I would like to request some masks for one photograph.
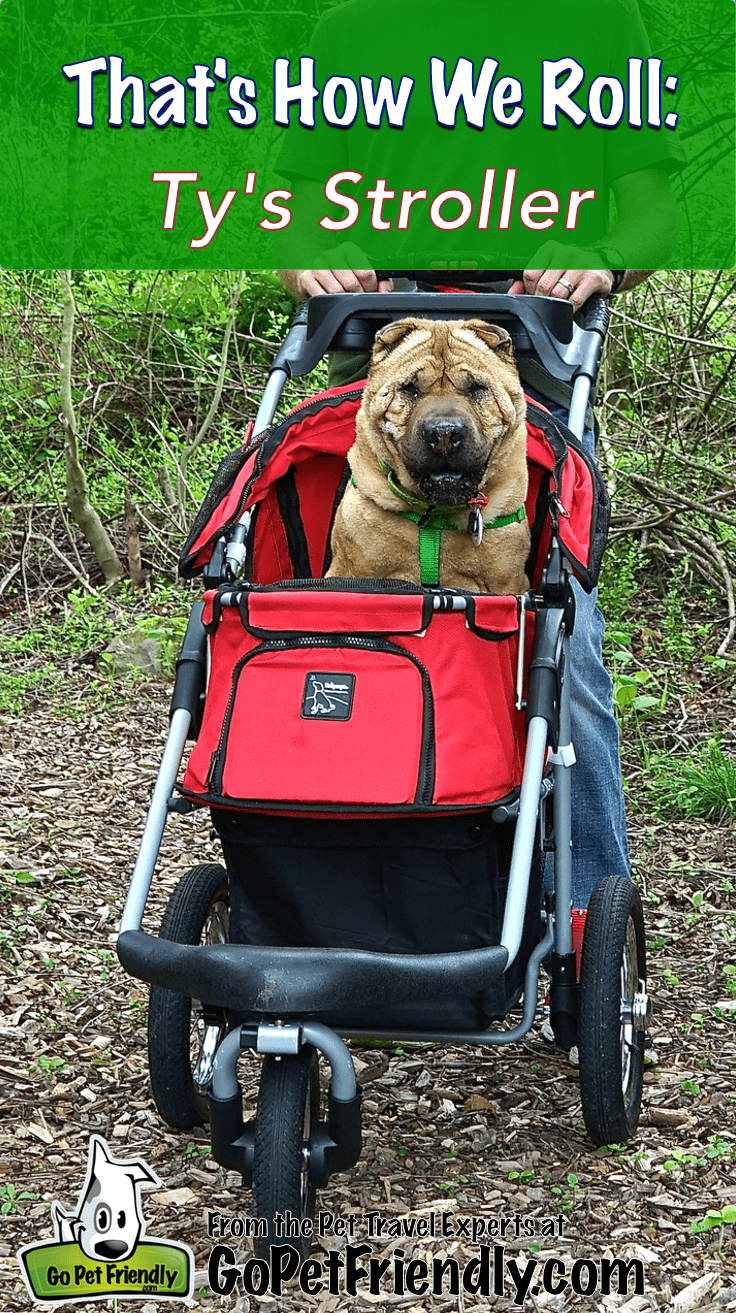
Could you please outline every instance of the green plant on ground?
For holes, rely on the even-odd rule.
[[[0,1214],[5,1215],[13,1214],[17,1212],[17,1204],[21,1201],[30,1201],[37,1200],[39,1196],[35,1193],[27,1191],[18,1191],[13,1183],[7,1183],[9,1184],[0,1186]]]
[[[703,1157],[690,1154],[676,1147],[672,1152],[672,1156],[664,1162],[663,1167],[665,1171],[681,1171],[690,1166],[705,1166],[707,1160]]]
[[[722,1251],[725,1227],[727,1225],[736,1225],[736,1205],[724,1205],[720,1210],[709,1209],[703,1219],[691,1223],[691,1234],[694,1235],[720,1227],[720,1232],[717,1252],[720,1256]]]
[[[645,686],[650,685],[653,677],[650,671],[641,669],[628,673],[628,669],[634,661],[633,655],[626,650],[620,648],[613,653],[611,672],[614,704],[619,714],[631,710],[641,712],[662,708],[666,692],[658,696],[642,691]]]
[[[676,813],[688,819],[697,817],[720,822],[736,819],[736,757],[725,753],[718,738],[713,737],[701,745],[697,751],[684,761],[678,761],[669,755],[651,754],[644,776],[652,806],[660,813]]]
[[[708,1145],[706,1149],[706,1157],[710,1159],[721,1159],[736,1156],[736,1141],[733,1137],[725,1138],[723,1134],[712,1134],[708,1136]]]
[[[564,1212],[569,1211],[574,1207],[575,1197],[575,1191],[579,1183],[579,1179],[576,1174],[569,1172],[563,1181],[555,1184],[550,1184],[549,1189],[551,1194],[556,1197],[558,1208]]]

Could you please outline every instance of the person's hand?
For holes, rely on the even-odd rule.
[[[606,297],[611,294],[614,280],[612,271],[607,269],[585,269],[568,267],[575,261],[576,249],[549,241],[541,247],[533,260],[544,267],[525,270],[523,280],[516,280],[509,289],[511,294],[541,295],[570,301],[576,312],[594,294]],[[592,251],[579,252],[586,257],[581,263],[589,263]]]
[[[326,294],[373,292],[389,292],[393,290],[393,282],[389,280],[378,281],[373,270],[338,269],[334,270],[297,270],[279,271],[282,278],[299,299]]]

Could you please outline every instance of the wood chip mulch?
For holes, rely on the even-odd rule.
[[[482,1218],[562,1218],[562,1238],[540,1241],[541,1255],[565,1260],[640,1257],[647,1277],[644,1295],[529,1294],[525,1308],[723,1310],[736,1307],[736,1226],[691,1235],[691,1223],[736,1201],[736,1012],[727,965],[736,965],[736,840],[729,826],[652,820],[633,809],[632,827],[637,873],[645,898],[654,1006],[654,1059],[646,1071],[643,1122],[630,1146],[595,1152],[585,1135],[574,1065],[542,1040],[539,1027],[520,1045],[497,1051],[437,1046],[355,1050],[364,1091],[364,1151],[357,1167],[331,1180],[317,1208],[359,1221],[371,1209],[390,1217],[451,1213]],[[514,1307],[511,1288],[502,1296],[309,1295],[297,1289],[281,1297],[213,1296],[207,1288],[207,1213],[248,1214],[251,1202],[238,1177],[218,1166],[209,1154],[206,1130],[175,1135],[161,1123],[151,1098],[145,1053],[146,987],[125,975],[115,959],[116,930],[165,734],[167,691],[161,682],[110,686],[89,666],[69,664],[61,698],[39,686],[23,715],[7,717],[0,730],[0,889],[2,904],[0,1067],[0,1198],[5,1216],[0,1245],[2,1308],[12,1313],[31,1307],[14,1256],[19,1245],[52,1236],[49,1207],[54,1199],[73,1209],[84,1179],[89,1135],[99,1131],[116,1153],[143,1156],[165,1185],[143,1196],[148,1233],[191,1244],[198,1269],[193,1309],[334,1310],[372,1307],[463,1310]],[[146,926],[156,928],[168,893],[189,864],[220,859],[204,815],[175,816],[168,827]],[[464,1265],[479,1249],[462,1239],[402,1242],[407,1257],[454,1255]],[[507,1235],[507,1254],[527,1262],[530,1241]],[[255,1107],[255,1075],[243,1062],[245,1106]],[[375,1241],[376,1256],[390,1256],[401,1240]],[[166,1303],[150,1299],[135,1305],[144,1313],[159,1313]],[[75,1305],[83,1313],[101,1306],[90,1303]]]

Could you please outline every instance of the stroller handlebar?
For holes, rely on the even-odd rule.
[[[512,337],[517,356],[536,357],[550,376],[570,384],[581,371],[594,379],[596,371],[590,372],[590,332],[596,333],[598,357],[608,325],[608,305],[598,297],[591,298],[584,308],[581,323],[574,322],[571,303],[541,296],[512,296],[498,292],[437,292],[407,292],[322,295],[308,300],[300,307],[288,335],[274,359],[272,371],[281,371],[284,377],[299,377],[309,373],[329,350],[370,354],[377,331],[397,318],[412,315],[434,319],[464,319],[471,315],[505,327]]]
[[[471,292],[482,286],[523,279],[524,270],[508,270],[460,269],[458,270],[376,270],[376,277],[380,280],[399,277],[438,287],[465,287]],[[610,313],[608,300],[598,295],[592,295],[582,308],[583,321],[582,326],[584,331],[595,331],[605,337],[609,327]]]
[[[432,285],[457,287],[460,282],[473,287],[482,284],[489,284],[520,279],[524,276],[522,270],[489,270],[464,268],[466,269],[444,270],[437,269],[425,270],[376,270],[376,277],[380,280],[399,277]]]

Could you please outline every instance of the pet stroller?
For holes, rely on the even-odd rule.
[[[613,874],[597,887],[589,905],[579,981],[571,930],[569,637],[575,620],[571,574],[589,591],[596,583],[608,523],[607,493],[579,441],[609,322],[607,304],[597,299],[574,324],[570,305],[545,298],[435,291],[316,298],[302,308],[273,365],[258,416],[241,450],[224,459],[194,524],[180,564],[185,577],[204,573],[205,601],[194,606],[178,664],[169,735],[120,929],[117,952],[126,971],[152,984],[148,1054],[155,1100],[166,1123],[185,1129],[209,1119],[213,1156],[253,1186],[255,1216],[309,1217],[329,1176],[356,1163],[361,1149],[360,1091],[346,1038],[502,1045],[525,1037],[536,1019],[541,962],[549,969],[550,1022],[559,1047],[578,1045],[582,1107],[594,1143],[624,1142],[638,1124],[648,1009],[642,905],[630,879]],[[332,388],[273,422],[284,380],[309,373],[327,350],[369,351],[377,329],[408,314],[444,319],[481,318],[508,329],[522,373],[527,360],[555,384],[573,385],[568,428],[535,403],[528,410],[530,588],[523,597],[493,596],[388,580],[326,579],[332,518],[345,486],[361,385]],[[167,814],[209,805],[226,865],[196,865],[179,881],[157,938],[140,926]],[[236,1063],[245,1049],[263,1055],[257,1116],[244,1123]],[[326,1114],[319,1097],[319,1060],[330,1066]],[[554,894],[544,895],[542,865],[554,852]],[[175,784],[187,738],[196,739],[181,785]],[[277,1235],[270,1221],[255,1250],[265,1257]]]

